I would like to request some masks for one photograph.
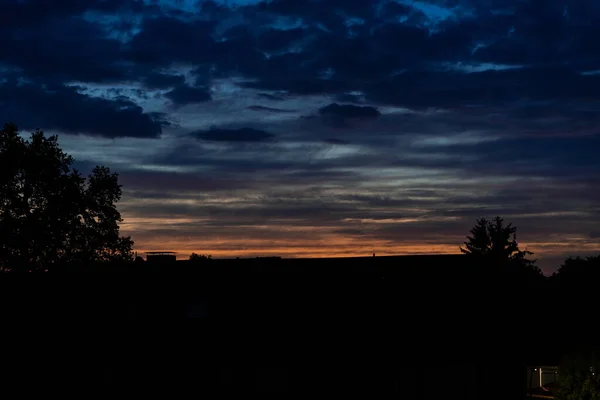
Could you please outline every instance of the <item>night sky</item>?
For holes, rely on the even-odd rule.
[[[172,250],[184,259],[193,251],[218,257],[255,256],[311,257],[429,253],[456,253],[476,218],[500,215],[518,226],[520,246],[535,252],[540,266],[548,273],[566,256],[600,253],[600,39],[600,2],[596,0],[403,0],[159,1],[1,0],[0,11],[0,123],[14,121],[26,135],[38,126],[48,134],[58,134],[61,146],[77,160],[76,166],[85,174],[97,163],[119,172],[124,194],[119,206],[124,218],[121,233],[132,236],[137,251]]]

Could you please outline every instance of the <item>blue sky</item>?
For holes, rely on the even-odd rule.
[[[224,256],[280,255],[284,257],[427,253],[456,253],[476,218],[500,215],[516,224],[520,243],[535,253],[546,272],[556,268],[565,256],[600,253],[599,99],[600,87],[600,4],[592,0],[450,0],[396,1],[392,0],[158,1],[12,0],[1,2],[0,121],[13,121],[26,133],[38,127],[55,135],[84,171],[99,163],[119,172],[124,194],[119,207],[125,219],[121,230],[134,238],[138,251],[175,250],[184,258],[192,251]]]

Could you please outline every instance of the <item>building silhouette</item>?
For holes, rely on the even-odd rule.
[[[167,263],[172,263],[176,262],[176,252],[166,251],[158,251],[156,252],[146,252],[146,261],[150,263],[154,263],[154,264],[158,263],[162,264]]]

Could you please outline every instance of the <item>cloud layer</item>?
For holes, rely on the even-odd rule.
[[[84,168],[100,162],[119,172],[124,185],[123,229],[134,238],[139,251],[167,248],[187,254],[193,250],[220,256],[271,254],[297,256],[456,252],[476,217],[502,215],[520,228],[519,240],[538,255],[543,267],[555,269],[561,256],[599,251],[600,193],[599,131],[600,55],[600,5],[594,0],[565,1],[363,0],[183,1],[147,0],[61,1],[51,7],[42,0],[10,1],[0,4],[4,22],[0,28],[0,121],[14,121],[25,131],[38,127],[59,135],[60,141]]]

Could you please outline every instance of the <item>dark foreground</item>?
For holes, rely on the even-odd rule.
[[[243,263],[216,263],[194,266],[182,263],[170,268],[145,265],[136,269],[57,271],[40,274],[4,274],[0,279],[3,350],[1,384],[17,387],[22,394],[31,391],[62,394],[123,393],[172,395],[279,393],[286,396],[305,395],[397,395],[407,399],[437,399],[445,397],[469,399],[522,398],[526,385],[525,365],[556,365],[566,349],[586,343],[593,293],[570,291],[526,280],[513,274],[485,273],[479,268],[456,263],[462,259],[441,257],[434,260],[374,260],[293,262],[256,260]]]

